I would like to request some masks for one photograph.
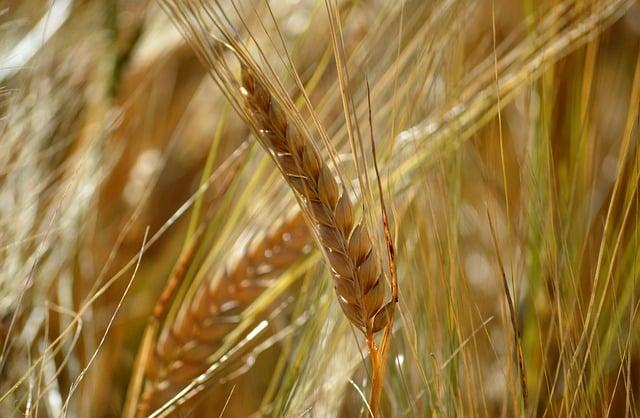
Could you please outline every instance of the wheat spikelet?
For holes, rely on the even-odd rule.
[[[167,401],[187,382],[199,375],[207,367],[207,359],[238,322],[240,313],[249,305],[275,280],[282,269],[290,265],[308,250],[309,234],[301,212],[297,209],[272,225],[267,231],[254,236],[241,254],[228,263],[226,267],[216,273],[212,280],[206,280],[199,284],[191,301],[183,304],[172,324],[161,333],[146,370],[147,384],[138,407],[138,416],[144,416]]]
[[[369,337],[386,325],[386,311],[383,307],[385,294],[380,261],[374,248],[366,226],[363,222],[355,224],[353,207],[345,188],[339,186],[329,168],[304,132],[289,122],[282,108],[251,69],[242,65],[242,93],[245,98],[245,106],[257,125],[261,143],[270,153],[282,172],[287,182],[295,191],[331,268],[334,288],[343,311],[349,320]]]

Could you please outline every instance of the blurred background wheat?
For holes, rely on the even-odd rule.
[[[242,106],[240,61],[251,62],[272,97],[288,103],[283,112],[314,139],[319,156],[338,173],[343,191],[367,226],[378,255],[386,252],[371,142],[376,144],[376,158],[396,256],[399,290],[379,413],[380,417],[509,417],[513,416],[640,417],[640,202],[639,197],[640,3],[632,0],[237,0],[222,2],[214,0],[1,0],[0,13],[0,417],[193,416],[353,417],[367,415],[372,371],[364,338],[340,295],[346,292],[335,279],[336,266],[313,240],[331,246],[310,227],[319,215],[290,189],[257,139],[266,128],[250,124],[252,113]],[[386,280],[380,282],[390,295],[389,262],[382,256]]]

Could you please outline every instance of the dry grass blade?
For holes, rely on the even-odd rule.
[[[508,286],[507,277],[501,255],[496,236],[495,228],[489,212],[487,212],[487,217],[492,239],[496,253],[497,262],[501,277],[502,285],[508,307],[510,320],[513,332],[514,345],[516,353],[515,356],[517,360],[520,383],[524,410],[526,411],[528,407],[528,390],[526,382],[526,372],[522,348],[520,330],[517,323],[516,309]]]

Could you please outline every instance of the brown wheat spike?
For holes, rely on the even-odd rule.
[[[262,145],[273,158],[287,182],[294,191],[330,267],[339,304],[349,321],[365,334],[372,365],[372,383],[369,407],[370,416],[377,417],[381,396],[386,355],[395,299],[384,306],[385,292],[380,260],[377,255],[364,222],[355,224],[353,207],[344,185],[340,187],[306,132],[288,120],[283,109],[265,85],[239,56],[241,63],[241,92],[245,99],[246,114]],[[376,345],[374,333],[386,329],[382,352]]]
[[[279,275],[283,269],[296,261],[309,250],[310,238],[301,211],[294,210],[271,226],[267,231],[256,234],[241,253],[229,262],[226,267],[216,273],[211,280],[206,280],[199,284],[190,303],[183,303],[174,322],[161,333],[146,372],[147,383],[138,406],[138,416],[143,417],[172,398],[179,389],[207,368],[207,359],[220,345],[224,338],[239,321],[239,316]]]
[[[374,333],[385,327],[388,316],[384,314],[383,305],[385,293],[380,261],[373,247],[366,225],[362,222],[355,224],[353,206],[344,186],[339,187],[332,173],[306,134],[288,120],[281,106],[249,67],[242,65],[242,93],[245,98],[245,106],[259,129],[260,142],[272,156],[286,180],[295,191],[331,268],[334,288],[337,294],[339,303],[348,319],[371,340]]]

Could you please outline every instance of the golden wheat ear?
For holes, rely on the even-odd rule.
[[[210,364],[208,359],[221,345],[225,338],[237,324],[239,315],[261,295],[273,281],[277,279],[282,270],[301,258],[309,249],[310,235],[300,211],[294,210],[278,220],[266,231],[257,233],[249,242],[241,254],[215,273],[212,278],[199,283],[193,297],[183,303],[174,321],[160,333],[146,368],[146,383],[138,405],[136,416],[144,417],[170,400],[189,382],[205,371]]]
[[[364,222],[355,223],[353,205],[345,188],[338,185],[330,169],[305,133],[289,121],[282,107],[248,66],[242,65],[241,80],[246,109],[257,124],[260,141],[276,162],[286,181],[295,192],[331,269],[334,287],[341,307],[348,319],[368,336],[383,328],[387,317],[383,308],[385,293],[380,261]]]

